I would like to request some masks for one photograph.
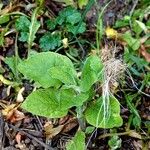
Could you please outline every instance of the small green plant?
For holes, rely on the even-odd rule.
[[[77,73],[70,59],[65,56],[52,52],[44,52],[38,53],[33,55],[26,60],[22,61],[18,66],[19,71],[27,78],[35,81],[40,88],[30,94],[22,104],[22,108],[34,114],[51,118],[59,118],[64,116],[68,113],[69,109],[75,106],[78,108],[83,106],[86,103],[88,103],[87,109],[84,112],[87,122],[96,127],[107,128],[111,128],[123,125],[122,124],[122,119],[119,114],[120,114],[120,107],[119,103],[115,97],[111,96],[110,97],[109,117],[108,115],[107,118],[104,118],[104,107],[102,103],[102,99],[100,95],[98,99],[93,101],[92,98],[94,96],[93,93],[95,93],[94,87],[93,85],[98,82],[102,82],[103,69],[103,65],[99,57],[95,55],[89,56],[86,60],[84,66],[82,70],[82,74],[80,78],[77,75]]]
[[[82,21],[81,17],[81,13],[73,7],[70,6],[66,8],[59,12],[59,15],[55,18],[50,19],[46,21],[46,24],[48,32],[45,33],[39,40],[39,45],[42,50],[45,51],[53,50],[61,46],[62,42],[62,39],[67,38],[72,41],[72,37],[77,35],[78,34],[82,33],[86,30],[86,26],[85,22]],[[36,37],[35,36],[35,35],[38,30],[40,26],[40,24],[37,20],[36,18],[39,8],[38,8],[34,10],[34,11],[31,18],[31,22],[26,16],[22,16],[17,19],[15,24],[16,28],[20,35],[19,36],[19,40],[23,42],[27,42],[28,44],[28,50],[30,50]]]
[[[81,14],[79,11],[72,7],[68,7],[59,12],[59,14],[57,17],[57,18],[50,19],[46,21],[47,28],[49,31],[49,32],[43,35],[40,40],[40,48],[44,51],[54,50],[55,49],[61,45],[62,41],[62,39],[67,38],[70,40],[72,39],[72,37],[77,35],[78,34],[83,33],[86,29],[86,24],[82,21],[81,20]]]
[[[36,37],[36,35],[35,37],[36,33],[38,30],[40,26],[40,24],[37,20],[37,15],[39,10],[38,6],[33,12],[32,16],[31,17],[31,23],[30,21],[27,17],[23,16],[22,16],[18,19],[16,21],[16,28],[20,33],[20,35],[19,40],[23,42],[27,42],[28,44],[28,53],[30,52],[31,48],[33,45],[33,43]]]

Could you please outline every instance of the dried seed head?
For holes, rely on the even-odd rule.
[[[101,58],[104,65],[104,76],[103,74],[104,85],[105,83],[109,84],[109,86],[110,90],[108,91],[111,91],[111,87],[114,85],[116,85],[116,82],[122,77],[124,72],[126,68],[126,66],[123,62],[122,60],[118,59],[116,59],[113,51],[111,47],[110,50],[106,45],[105,48],[102,49],[101,54]],[[106,87],[105,84],[104,87]]]

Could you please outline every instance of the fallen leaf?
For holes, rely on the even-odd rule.
[[[25,117],[24,113],[21,112],[17,110],[14,110],[13,114],[9,120],[10,120],[10,122],[14,123],[21,120],[25,118]]]
[[[59,124],[60,125],[65,124],[69,118],[71,116],[68,115],[66,116],[65,116],[61,118],[60,117]]]
[[[18,143],[20,144],[16,144],[15,147],[20,149],[21,150],[28,150],[28,149],[24,143]]]
[[[60,132],[64,133],[67,133],[68,132],[78,125],[78,122],[76,118],[70,118],[64,125],[64,127],[62,131]]]
[[[133,144],[135,146],[136,150],[141,150],[143,148],[142,143],[142,141],[141,140],[135,141],[134,139]]]
[[[135,131],[133,129],[129,134],[129,136],[139,139],[142,139],[141,135]]]
[[[2,111],[3,116],[5,116],[7,120],[8,119],[12,116],[14,109],[16,109],[16,104],[12,104],[8,106],[5,106],[5,107]]]
[[[21,143],[21,139],[22,135],[21,136],[20,132],[18,132],[15,137],[16,142],[19,144]]]
[[[44,126],[45,136],[46,134],[46,139],[51,139],[55,136],[59,134],[62,130],[64,126],[65,125],[60,125],[57,127],[52,127],[54,126],[50,123],[52,122],[47,122]]]
[[[23,91],[24,93],[25,88],[23,86],[19,91],[17,96],[16,101],[17,102],[19,103],[24,101],[24,99],[22,95]]]
[[[140,54],[144,57],[147,62],[150,62],[150,53],[148,53],[146,47],[145,49],[144,45],[141,45],[140,50]]]
[[[8,120],[13,123],[14,123],[21,120],[25,118],[25,115],[21,112],[18,110],[16,109],[20,106],[17,104],[12,104],[8,106],[5,105],[3,110],[2,111],[3,116],[7,119],[5,120]]]

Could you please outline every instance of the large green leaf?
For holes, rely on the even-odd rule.
[[[67,68],[69,68],[71,73],[72,70],[73,74],[75,72],[74,69],[73,65],[69,58],[68,58],[65,56],[52,52],[41,52],[43,53],[39,53],[35,54],[27,59],[27,60],[21,62],[18,66],[19,71],[25,76],[29,78],[30,79],[34,80],[34,81],[39,83],[42,87],[47,88],[51,86],[56,86],[61,84],[59,80],[52,77],[51,78],[50,69],[54,67],[59,67],[59,66],[63,69],[62,65],[63,66],[65,66],[65,70]],[[63,70],[60,71],[63,72]]]
[[[110,97],[110,101],[109,104],[107,104],[109,108],[106,116],[106,108],[104,107],[102,97],[100,98],[95,102],[94,102],[90,105],[91,106],[87,108],[85,112],[85,116],[88,123],[96,127],[103,128],[109,128],[118,127],[122,125],[122,119],[120,115],[120,105],[117,99],[113,97]]]
[[[85,133],[81,131],[78,131],[75,136],[71,141],[67,143],[66,149],[69,150],[85,150]]]
[[[100,78],[100,77],[102,74],[103,65],[99,57],[95,55],[91,55],[93,56],[88,57],[86,61],[85,62],[82,73],[81,78],[81,90],[84,91],[88,91],[94,83],[96,83]]]
[[[31,93],[26,99],[24,103],[22,104],[22,108],[36,115],[48,117],[53,118],[59,118],[66,115],[68,111],[68,109],[74,106],[81,106],[85,100],[86,101],[88,99],[88,95],[86,94],[78,94],[72,89],[58,89],[60,90],[52,89],[40,89],[36,91]]]
[[[68,68],[70,67],[64,66],[59,66],[57,67],[52,67],[50,70],[50,74],[53,79],[57,79],[63,83],[67,85],[76,85],[77,83],[76,84],[77,76],[76,72],[72,69]]]

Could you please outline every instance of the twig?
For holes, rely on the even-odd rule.
[[[0,114],[0,149],[4,148],[3,147],[3,143],[4,131],[4,122],[1,111]]]
[[[119,136],[125,135],[129,135],[132,131],[126,131],[128,132],[116,133],[112,133],[104,134],[98,137],[98,139],[102,139],[107,137],[116,135]]]
[[[35,141],[41,145],[48,150],[56,150],[53,148],[41,141],[37,138],[26,132],[22,129],[20,129],[10,124],[9,125],[10,127],[15,130],[20,132],[21,133],[25,135],[31,139],[35,140]]]

